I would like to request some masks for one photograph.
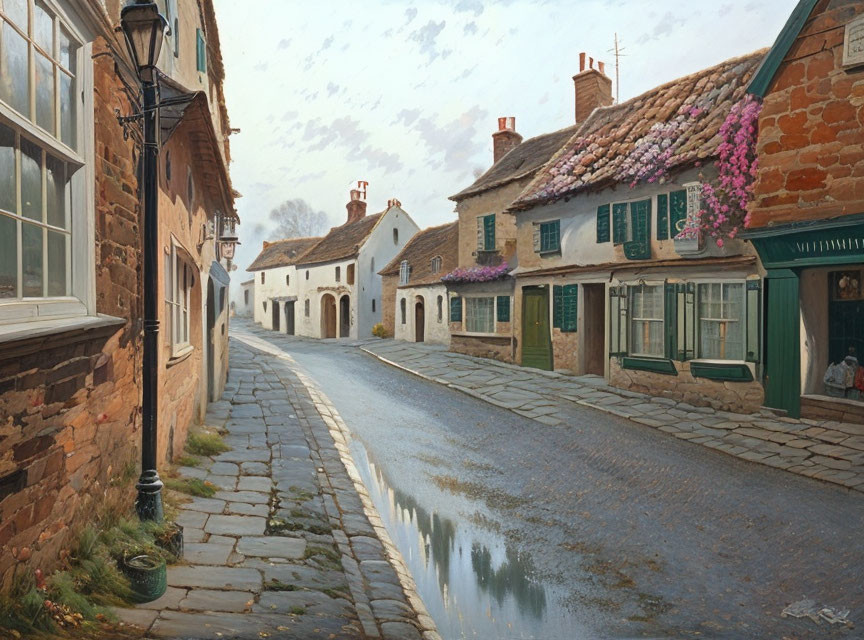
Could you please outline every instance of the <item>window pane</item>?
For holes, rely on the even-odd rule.
[[[27,0],[2,0],[2,8],[5,13],[22,31],[27,32]]]
[[[494,331],[494,320],[493,316],[494,302],[494,298],[466,298],[466,330],[473,332],[481,332],[490,333]]]
[[[39,147],[22,137],[21,142],[21,184],[22,216],[41,221],[42,217],[41,151]]]
[[[59,227],[67,228],[66,217],[65,178],[65,166],[63,162],[49,155],[46,155],[46,173],[47,185],[46,198],[47,220],[48,224]]]
[[[29,119],[28,45],[25,40],[18,35],[10,25],[4,22],[0,39],[0,99]]]
[[[77,47],[74,41],[64,28],[61,26],[59,33],[59,61],[61,65],[74,74],[76,71],[76,65],[75,52]]]
[[[0,215],[0,299],[17,297],[17,222],[9,217]]]
[[[0,209],[15,213],[17,212],[15,153],[15,135],[11,129],[0,125]]]
[[[43,297],[43,228],[30,224],[22,223],[22,260],[23,282],[23,297]]]
[[[52,16],[39,1],[34,5],[34,14],[33,37],[36,43],[46,52],[52,56],[54,55],[53,40],[53,20]]]
[[[67,280],[67,234],[51,231],[47,231],[48,267],[48,276],[47,280],[48,290],[47,292],[49,296],[63,296],[67,295],[67,290],[66,286]]]
[[[60,137],[63,142],[72,148],[76,148],[77,140],[75,121],[76,110],[75,91],[75,79],[62,72],[58,71],[60,78]]]
[[[51,133],[55,133],[55,125],[54,110],[55,106],[54,95],[54,65],[41,54],[35,53],[36,109],[36,123]]]

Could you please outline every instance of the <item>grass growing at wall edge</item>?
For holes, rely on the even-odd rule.
[[[227,451],[231,449],[223,440],[219,434],[205,431],[194,431],[189,433],[185,447],[187,452],[194,455],[206,457],[214,456]]]

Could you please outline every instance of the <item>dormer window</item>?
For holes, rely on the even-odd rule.
[[[432,274],[438,274],[441,270],[442,264],[442,260],[441,256],[434,256],[431,261],[431,270]]]
[[[403,260],[400,265],[400,285],[408,284],[410,277],[410,266],[407,260]]]

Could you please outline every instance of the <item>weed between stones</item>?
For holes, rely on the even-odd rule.
[[[174,463],[178,466],[193,467],[197,467],[201,463],[201,459],[196,456],[190,455],[183,455],[174,460]]]
[[[275,578],[268,581],[264,583],[264,591],[295,591],[299,589],[296,585],[285,583]]]
[[[194,431],[189,433],[186,445],[186,451],[194,455],[208,457],[231,450],[229,446],[225,444],[222,438],[218,433],[202,431]]]
[[[162,480],[166,488],[178,492],[198,497],[211,497],[217,492],[217,487],[212,483],[196,478],[176,478],[168,477]]]

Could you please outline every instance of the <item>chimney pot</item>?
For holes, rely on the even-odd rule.
[[[601,73],[605,75],[605,63],[601,61],[598,61],[598,69],[600,72]]]
[[[515,131],[515,117],[498,117],[498,130],[493,135],[493,163],[497,162],[512,149],[519,145],[522,141],[522,136]]]
[[[580,73],[585,70],[585,65],[586,53],[582,51],[579,55],[579,69]]]
[[[365,217],[366,213],[367,202],[361,199],[362,192],[357,189],[352,189],[350,192],[350,199],[346,206],[347,212],[347,223],[351,223],[356,222]]]

